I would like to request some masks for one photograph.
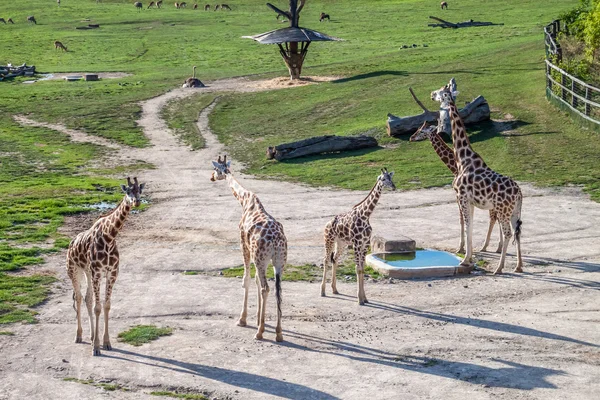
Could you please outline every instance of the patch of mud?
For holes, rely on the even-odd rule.
[[[82,76],[86,74],[96,74],[101,79],[116,79],[125,77],[132,76],[132,74],[121,72],[72,72],[68,73],[58,73],[46,74],[45,78],[39,80],[61,80],[68,76],[75,76],[80,75]]]

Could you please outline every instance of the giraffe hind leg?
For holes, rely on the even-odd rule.
[[[276,339],[277,342],[283,342],[283,337],[281,324],[282,314],[282,292],[281,283],[283,271],[285,265],[287,260],[287,250],[283,247],[277,251],[276,255],[273,260],[274,271],[275,279],[275,290],[277,309]]]
[[[325,254],[323,262],[323,276],[321,286],[321,296],[326,296],[327,271],[330,264],[333,265],[335,243],[335,239],[331,233],[329,223],[325,229]]]
[[[261,340],[263,339],[263,334],[265,330],[265,326],[266,306],[268,297],[269,289],[268,283],[266,277],[266,270],[268,261],[265,259],[260,259],[256,261],[256,278],[258,286],[259,298],[259,303],[260,305],[258,317],[258,329],[254,339]]]
[[[76,337],[75,343],[82,343],[82,336],[81,313],[81,305],[82,301],[81,286],[81,282],[82,274],[77,265],[70,261],[67,261],[67,270],[68,274],[71,279],[73,287],[73,307],[76,313],[77,326]]]

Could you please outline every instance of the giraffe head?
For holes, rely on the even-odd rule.
[[[441,103],[442,108],[448,108],[449,104],[454,103],[456,96],[460,93],[453,88],[449,85],[446,85],[438,90],[431,92],[431,99]]]
[[[382,170],[381,168],[381,173],[378,177],[378,181],[382,181],[383,188],[387,188],[391,190],[396,190],[396,188],[394,184],[392,179],[394,174],[394,172],[389,172],[388,173],[387,168],[383,168]]]
[[[409,141],[412,142],[420,141],[425,140],[431,137],[431,135],[435,133],[437,131],[437,127],[434,125],[428,125],[426,120],[419,129],[410,137]]]
[[[230,168],[231,162],[226,160],[226,154],[222,160],[220,155],[217,161],[212,161],[213,167],[213,172],[210,179],[211,181],[222,180],[226,179],[226,175],[231,173]]]
[[[125,200],[136,207],[138,207],[141,202],[140,197],[142,193],[145,183],[139,184],[136,176],[133,179],[133,184],[131,181],[130,177],[127,177],[127,186],[121,183],[121,188],[126,195]]]

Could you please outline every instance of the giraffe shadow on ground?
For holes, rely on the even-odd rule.
[[[485,320],[476,318],[464,317],[441,313],[427,311],[380,302],[371,302],[367,306],[387,311],[420,317],[451,324],[459,324],[468,325],[477,328],[509,333],[512,334],[562,341],[582,345],[598,348],[600,345],[556,334],[522,326],[499,322]]]
[[[288,399],[312,399],[337,400],[338,398],[327,393],[298,384],[271,378],[246,372],[239,371],[193,363],[186,362],[168,358],[153,356],[120,349],[113,349],[112,351],[103,353],[103,357],[146,365],[152,367],[165,369],[176,372],[198,376],[230,385]],[[114,354],[116,353],[120,354],[120,356]]]
[[[551,266],[569,268],[578,270],[584,272],[600,272],[600,263],[591,262],[575,261],[563,260],[546,257],[540,257],[524,256],[522,261],[539,266]],[[497,253],[484,253],[486,258],[499,259],[500,255]],[[513,256],[515,255],[507,252],[507,256]]]
[[[563,371],[527,365],[499,359],[490,359],[495,362],[505,365],[507,367],[494,368],[486,366],[422,356],[406,355],[401,355],[348,342],[326,339],[291,331],[284,331],[288,341],[281,343],[281,346],[305,351],[321,353],[346,358],[355,362],[373,363],[384,366],[464,381],[478,385],[485,384],[492,387],[501,387],[531,390],[538,388],[557,388],[554,384],[546,380],[547,376],[558,375],[564,375]],[[320,348],[315,348],[291,342],[288,338],[292,338],[311,343]]]

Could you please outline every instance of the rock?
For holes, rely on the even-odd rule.
[[[427,284],[428,287],[432,287],[432,284],[430,283]]]

